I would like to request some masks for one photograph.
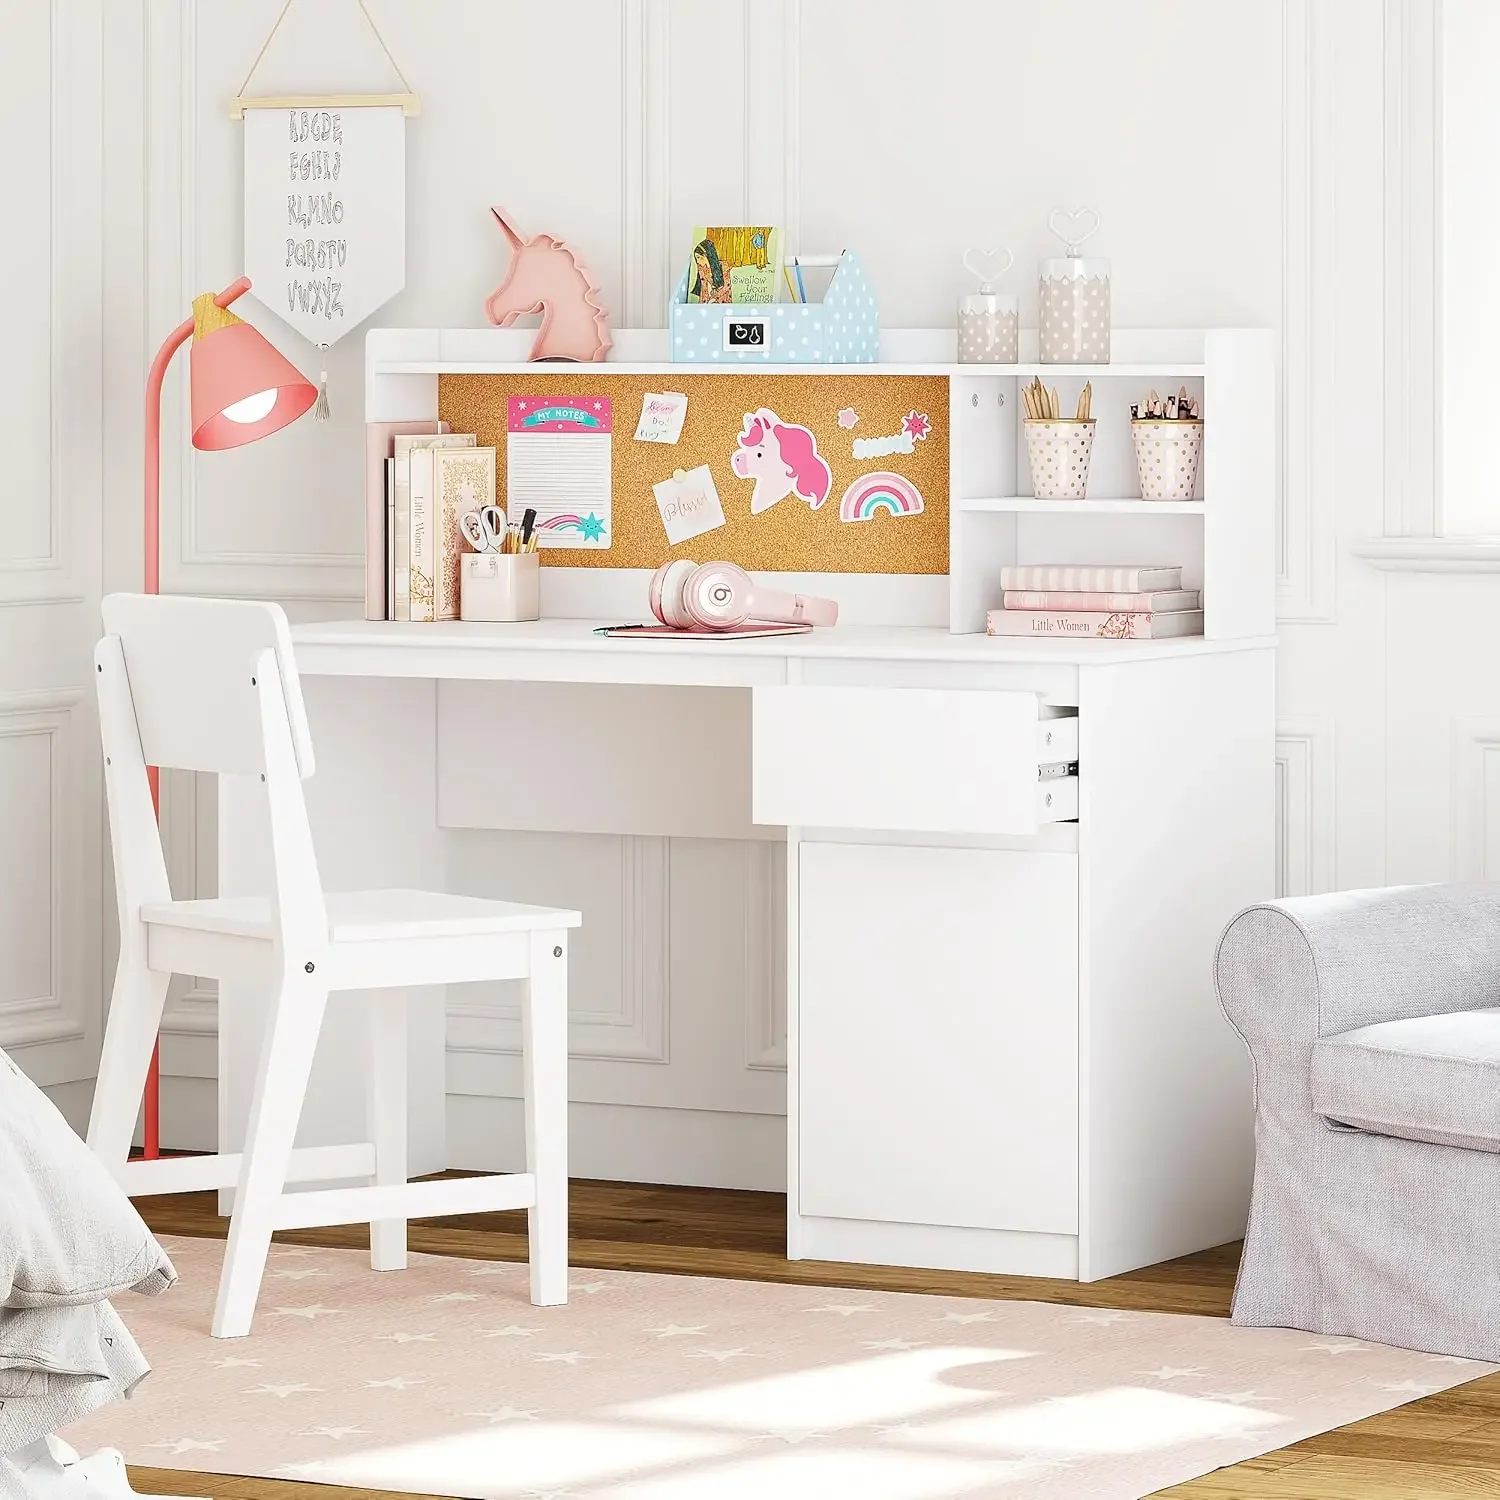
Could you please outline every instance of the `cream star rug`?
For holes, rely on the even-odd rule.
[[[528,1303],[526,1266],[414,1255],[408,1271],[375,1275],[359,1252],[274,1246],[251,1337],[217,1342],[207,1335],[223,1246],[217,1241],[173,1238],[166,1245],[183,1278],[165,1297],[119,1304],[156,1370],[132,1401],[97,1413],[64,1434],[77,1449],[118,1446],[132,1463],[499,1500],[976,1500],[1127,1500],[1492,1372],[1492,1366],[1284,1330],[1243,1330],[1211,1318],[618,1272],[575,1271],[567,1307],[537,1310]]]

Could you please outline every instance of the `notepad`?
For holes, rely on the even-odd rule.
[[[516,517],[533,508],[537,515],[535,526],[541,548],[608,549],[611,544],[612,447],[612,402],[609,397],[570,395],[510,397],[508,403],[506,513]]]

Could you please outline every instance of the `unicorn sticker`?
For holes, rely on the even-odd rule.
[[[817,451],[816,437],[806,426],[784,422],[771,410],[762,408],[743,416],[744,427],[730,461],[733,472],[740,478],[755,480],[750,509],[752,514],[760,514],[793,493],[816,511],[829,497],[832,479],[830,467]]]

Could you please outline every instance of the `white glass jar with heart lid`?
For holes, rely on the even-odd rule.
[[[1100,230],[1100,218],[1096,211],[1086,207],[1070,211],[1056,208],[1049,217],[1049,228],[1064,242],[1065,255],[1044,259],[1039,265],[1038,355],[1042,364],[1107,364],[1110,360],[1111,296],[1111,262],[1104,257],[1082,255],[1082,245]]]

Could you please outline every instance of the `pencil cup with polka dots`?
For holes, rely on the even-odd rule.
[[[1141,497],[1146,500],[1192,500],[1195,496],[1202,451],[1203,425],[1201,420],[1149,420],[1131,420],[1139,476]]]
[[[1080,500],[1086,498],[1095,424],[1093,419],[1082,420],[1074,419],[1044,420],[1027,419],[1024,423],[1035,498],[1054,500]]]

